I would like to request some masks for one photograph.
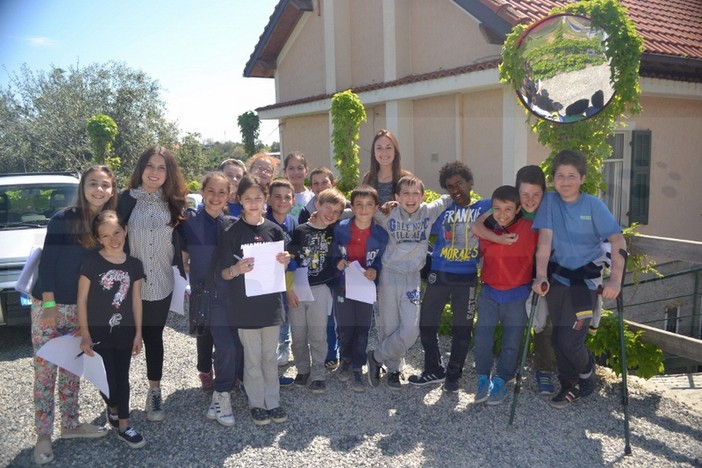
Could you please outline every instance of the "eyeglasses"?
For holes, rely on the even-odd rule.
[[[259,172],[267,174],[272,174],[273,172],[273,170],[267,167],[259,166],[254,166],[251,168],[252,172]]]

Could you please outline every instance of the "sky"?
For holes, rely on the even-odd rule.
[[[199,132],[204,140],[225,141],[242,141],[236,121],[240,114],[275,102],[274,79],[243,78],[243,70],[279,0],[111,0],[0,0],[0,85],[7,84],[9,78],[24,62],[33,70],[47,70],[52,66],[63,68],[78,64],[82,67],[91,63],[124,62],[129,68],[141,70],[160,82],[169,120],[176,122],[182,133]],[[261,121],[260,138],[266,145],[279,140],[276,121]]]

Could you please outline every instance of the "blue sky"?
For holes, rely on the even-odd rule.
[[[112,60],[124,62],[131,68],[142,70],[161,83],[170,121],[176,121],[182,132],[200,132],[204,139],[241,141],[236,119],[244,112],[275,102],[274,79],[243,78],[243,69],[279,0],[123,0],[117,1],[95,0],[0,0],[0,84],[6,84],[10,73],[16,72],[24,62],[33,70],[46,70],[52,65],[63,67],[78,64],[102,63]],[[277,123],[262,121],[260,137],[266,144],[278,140]]]

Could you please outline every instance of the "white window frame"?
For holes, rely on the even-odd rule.
[[[620,139],[621,145],[620,149],[615,146],[612,157],[604,161],[603,172],[603,181],[608,182],[608,175],[614,168],[619,170],[619,174],[614,174],[614,186],[608,185],[605,193],[601,193],[600,196],[607,205],[621,226],[629,226],[630,196],[631,165],[632,155],[632,134],[633,128],[617,129],[613,138]],[[609,199],[607,194],[612,194],[613,200]],[[619,163],[619,168],[615,167]]]
[[[667,331],[671,331],[668,326],[670,320],[669,316],[671,316],[673,311],[675,312],[673,321],[675,321],[674,333],[679,333],[680,311],[680,306],[674,306],[668,305],[670,306],[666,306],[664,313],[664,325],[663,329]]]

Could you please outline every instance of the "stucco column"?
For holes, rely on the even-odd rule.
[[[386,126],[396,137],[399,143],[402,161],[402,168],[414,172],[414,157],[413,120],[413,105],[411,101],[407,100],[402,100],[398,101],[388,101],[386,104]]]
[[[503,100],[502,139],[502,184],[514,184],[516,173],[522,166],[526,165],[527,157],[527,143],[528,129],[525,122],[526,118],[523,108],[518,104],[516,95],[512,89],[505,85],[502,96]]]

